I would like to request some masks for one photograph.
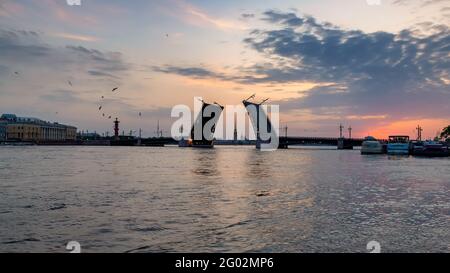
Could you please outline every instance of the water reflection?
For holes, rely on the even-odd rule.
[[[218,166],[218,155],[219,151],[216,149],[194,149],[190,151],[193,155],[191,161],[193,165],[192,173],[200,177],[212,177],[220,175],[220,169]]]
[[[254,150],[247,153],[247,162],[248,166],[246,167],[247,171],[247,176],[251,178],[257,179],[270,178],[272,175],[272,166],[269,155],[267,152],[266,152]]]
[[[74,147],[1,147],[0,156],[0,231],[0,252],[13,251],[65,252],[64,243],[73,240],[82,241],[85,252],[221,252],[330,252],[365,252],[367,241],[376,240],[383,244],[383,251],[408,252],[449,251],[450,173],[448,169],[449,159],[432,160],[381,156],[361,156],[358,151],[315,150],[299,149],[269,153],[259,152],[249,147],[218,147],[213,150],[166,148],[138,149],[134,148]]]

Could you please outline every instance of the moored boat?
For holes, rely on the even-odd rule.
[[[409,155],[410,153],[410,147],[409,136],[391,136],[390,135],[389,140],[387,147],[387,153],[390,155]]]
[[[450,156],[450,152],[449,147],[441,143],[437,142],[427,141],[429,142],[424,142],[415,144],[412,152],[414,156],[429,157],[448,157]]]
[[[384,153],[383,144],[379,141],[373,137],[369,136],[368,137],[367,136],[362,144],[361,153],[361,154],[365,155],[376,154],[382,154]]]
[[[184,131],[184,127],[182,125],[180,129],[181,138],[178,143],[178,147],[184,148],[187,147],[191,147],[192,145],[192,141],[189,137],[183,136]]]
[[[179,142],[178,145],[180,147],[191,147],[192,145],[192,141],[189,139],[182,138]]]

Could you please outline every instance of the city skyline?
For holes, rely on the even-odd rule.
[[[381,5],[369,5],[366,0],[338,1],[244,1],[132,1],[82,1],[82,6],[70,6],[64,1],[5,0],[0,2],[0,111],[76,125],[81,130],[104,132],[113,130],[108,116],[121,119],[124,132],[144,128],[144,135],[151,136],[159,119],[167,132],[171,129],[170,109],[177,104],[192,105],[193,97],[198,96],[225,104],[240,104],[241,100],[254,93],[260,98],[271,97],[271,104],[280,104],[281,124],[288,124],[290,134],[308,136],[337,136],[339,123],[353,127],[354,137],[374,136],[384,138],[391,134],[404,134],[415,136],[418,123],[424,128],[423,137],[431,138],[448,124],[450,91],[449,54],[450,32],[448,27],[449,1],[381,1]]]

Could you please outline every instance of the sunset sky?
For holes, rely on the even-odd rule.
[[[225,104],[237,104],[254,93],[261,99],[269,97],[272,104],[280,104],[282,125],[289,125],[289,134],[300,136],[337,136],[340,123],[353,127],[353,136],[360,137],[371,135],[384,138],[392,134],[404,134],[415,136],[415,127],[419,124],[424,127],[424,137],[434,137],[439,130],[450,124],[450,0],[381,0],[381,5],[369,5],[370,0],[287,0],[283,1],[237,0],[163,0],[81,0],[82,6],[68,6],[65,0],[0,0],[0,113],[12,113],[75,125],[80,129],[99,132],[112,131],[112,122],[101,115],[119,117],[124,131],[143,129],[145,135],[152,137],[159,119],[167,136],[173,121],[170,117],[171,108],[178,104],[192,105],[194,95]],[[115,87],[119,87],[119,92],[110,92]]]

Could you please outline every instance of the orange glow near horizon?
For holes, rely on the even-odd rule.
[[[391,135],[408,135],[412,139],[416,139],[417,135],[417,126],[420,125],[424,130],[422,134],[423,139],[432,139],[438,135],[442,130],[445,127],[449,125],[449,121],[445,119],[421,119],[417,120],[409,120],[395,121],[384,126],[379,126],[373,130],[367,132],[366,134],[373,136],[380,139],[387,139]]]
[[[324,84],[319,84],[310,82],[287,83],[274,85],[266,83],[256,84],[248,84],[216,79],[197,79],[179,76],[185,85],[196,87],[211,88],[218,91],[233,91],[241,96],[241,94],[245,94],[244,97],[249,94],[256,93],[261,97],[270,97],[271,101],[283,100],[301,97],[303,93],[306,93],[313,88]],[[240,98],[236,101],[240,101],[244,98]]]

